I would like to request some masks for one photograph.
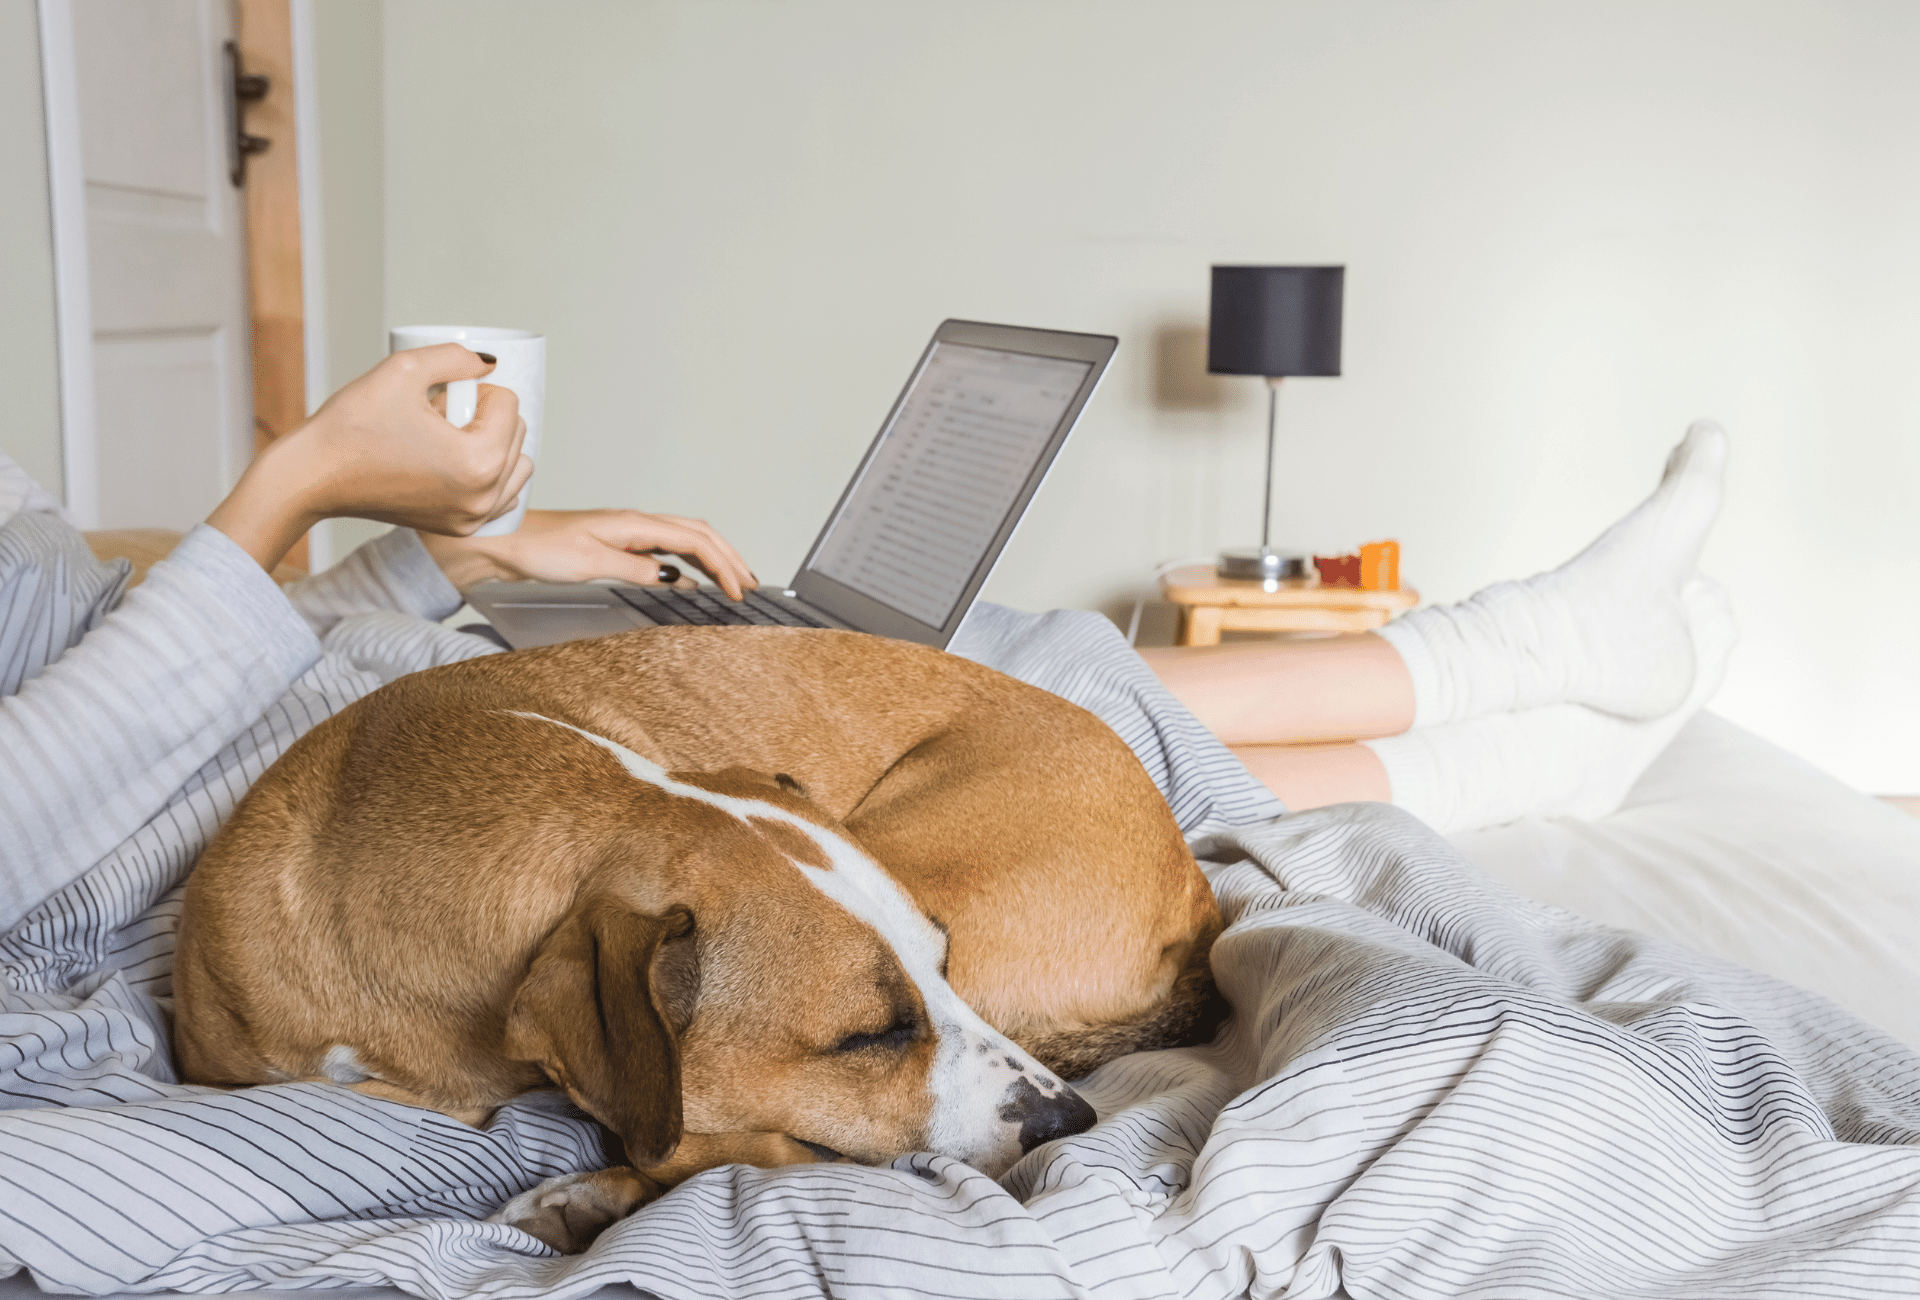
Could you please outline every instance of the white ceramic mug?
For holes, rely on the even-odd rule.
[[[462,428],[474,418],[479,383],[484,382],[511,389],[518,398],[520,415],[528,427],[521,451],[537,461],[542,425],[546,339],[541,335],[514,329],[462,326],[406,326],[390,330],[390,353],[451,342],[494,356],[498,361],[493,371],[482,379],[451,382],[446,387],[446,419]],[[492,536],[515,532],[525,516],[531,483],[521,491],[513,510],[480,528],[475,535]]]

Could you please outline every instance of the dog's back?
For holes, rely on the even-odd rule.
[[[1094,715],[1058,697],[966,660],[915,645],[853,634],[767,629],[681,628],[564,646],[500,664],[526,684],[564,682],[564,703],[671,770],[707,770],[736,765],[793,776],[811,800],[853,834],[953,935],[948,980],[986,1019],[1072,1077],[1089,1070],[1086,1048],[1102,1059],[1179,1036],[1184,1026],[1139,1023],[1165,1003],[1182,972],[1199,967],[1218,925],[1216,905],[1156,787],[1130,750]],[[548,652],[566,667],[558,673],[536,656]]]

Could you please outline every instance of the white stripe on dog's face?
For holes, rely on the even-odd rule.
[[[937,1037],[929,1083],[932,1099],[925,1142],[930,1151],[956,1158],[996,1176],[1022,1155],[1021,1128],[1033,1106],[1074,1095],[1060,1080],[988,1024],[958,997],[940,974],[946,948],[945,937],[889,874],[846,838],[770,802],[725,795],[673,780],[659,765],[613,741],[543,715],[515,710],[515,716],[548,722],[574,732],[613,754],[629,774],[674,796],[697,800],[743,821],[762,817],[793,827],[818,847],[831,866],[824,870],[788,858],[793,867],[831,901],[875,930],[894,952],[921,995]]]

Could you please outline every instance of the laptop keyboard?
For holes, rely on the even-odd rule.
[[[793,606],[782,604],[754,590],[747,591],[741,603],[700,590],[689,591],[668,587],[648,588],[616,587],[613,592],[640,612],[659,624],[789,626],[794,627],[827,627],[831,625],[812,618]]]

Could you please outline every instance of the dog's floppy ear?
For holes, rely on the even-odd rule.
[[[655,916],[616,900],[596,896],[581,903],[547,936],[515,994],[506,1022],[503,1047],[510,1058],[537,1062],[579,1105],[623,1138],[631,1160],[643,1167],[666,1158],[679,1143],[682,1130],[680,1059],[677,1034],[689,1017],[698,974],[691,962],[691,943],[666,946],[693,933],[693,915],[681,906]]]

